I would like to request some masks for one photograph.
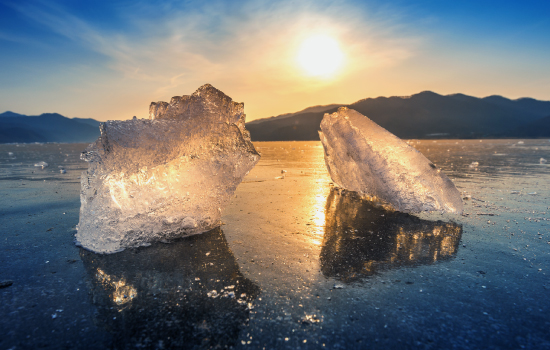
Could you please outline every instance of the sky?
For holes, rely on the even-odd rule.
[[[301,110],[310,106],[337,103],[348,104],[364,98],[383,96],[406,96],[427,90],[442,94],[462,93],[479,97],[499,95],[514,99],[522,97],[550,100],[550,1],[468,1],[327,1],[323,0],[289,1],[99,1],[50,0],[46,1],[0,0],[0,110],[32,115],[56,112],[68,117],[91,118],[102,121],[115,119],[146,118],[151,101],[169,101],[172,96],[192,94],[201,84],[210,83],[238,102],[244,102],[248,121]],[[320,43],[321,47],[308,48],[311,41]],[[320,70],[309,69],[320,63]]]

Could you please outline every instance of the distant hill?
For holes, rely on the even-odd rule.
[[[533,121],[535,122],[528,123],[513,130],[509,131],[508,135],[513,135],[514,137],[531,138],[540,138],[544,137],[546,138],[550,138],[550,114],[549,116]]]
[[[28,116],[8,111],[4,113],[0,114],[0,143],[13,143],[17,142],[21,143],[40,142],[65,142],[69,143],[84,142],[92,142],[99,137],[100,133],[98,127],[100,122],[90,119],[68,118],[56,113],[45,113],[38,116]]]
[[[73,120],[90,125],[96,128],[99,128],[100,122],[94,119],[90,118],[72,118],[72,120]]]
[[[411,96],[403,97],[383,97],[363,99],[347,106],[367,116],[375,122],[401,138],[467,138],[490,137],[522,137],[515,131],[522,127],[529,128],[531,123],[550,115],[550,101],[541,101],[528,98],[512,100],[499,96],[491,96],[484,98],[478,98],[461,94],[443,96],[430,91],[426,91]],[[253,121],[247,124],[247,128],[251,133],[252,141],[319,140],[317,131],[324,114],[335,112],[340,105],[327,105],[325,111],[317,107],[317,111],[305,111]]]
[[[550,137],[550,101],[543,101],[527,98],[512,100],[499,96],[489,96],[482,99],[462,94],[440,95],[428,90],[408,97],[383,97],[363,99],[347,106],[360,112],[399,137],[407,139],[446,138],[486,138],[521,137],[525,138]],[[36,116],[28,116],[8,111],[0,114],[0,143],[27,142],[92,142],[99,137],[99,121],[92,119],[75,118],[71,119],[56,113],[47,113]],[[334,113],[342,104],[337,104],[310,107],[301,111],[252,121],[246,124],[253,141],[319,140],[318,132],[323,113]]]
[[[275,119],[282,119],[294,116],[300,114],[310,113],[323,112],[327,110],[337,108],[341,106],[343,106],[343,104],[331,104],[329,105],[321,105],[317,106],[309,107],[303,110],[293,113],[288,113],[276,116],[266,118],[258,119],[255,120],[248,123],[248,124],[252,125]]]
[[[19,114],[9,111],[3,112],[5,113],[0,114],[0,118],[3,117],[26,117],[26,115]]]

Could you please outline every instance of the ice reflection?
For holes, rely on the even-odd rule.
[[[135,288],[131,285],[127,284],[124,279],[114,280],[111,275],[106,274],[101,268],[97,268],[95,277],[99,283],[103,284],[103,288],[110,290],[114,289],[112,293],[112,301],[118,305],[126,304],[131,301],[137,296],[137,292]]]
[[[372,275],[380,270],[402,266],[412,266],[420,264],[431,264],[438,260],[443,260],[451,258],[456,255],[462,233],[462,226],[451,222],[433,221],[422,220],[414,216],[397,212],[389,212],[374,206],[369,202],[361,200],[355,193],[333,189],[328,196],[326,204],[326,226],[323,244],[320,256],[322,273],[328,277],[334,277],[345,282],[350,282],[363,277]]]
[[[82,249],[80,254],[88,274],[93,302],[98,311],[97,318],[113,336],[113,348],[224,348],[234,346],[242,327],[247,323],[252,303],[259,293],[259,287],[243,276],[221,229],[217,228],[206,233],[190,237],[168,244],[159,243],[147,248],[130,249],[117,254],[98,255]]]

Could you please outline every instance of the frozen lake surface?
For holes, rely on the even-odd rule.
[[[327,173],[320,142],[254,142],[263,157],[238,188],[235,196],[223,214],[221,228],[200,235],[109,255],[99,255],[77,248],[73,242],[79,211],[80,172],[88,165],[78,159],[85,144],[40,144],[0,145],[0,283],[0,325],[0,349],[92,349],[105,348],[128,349],[210,348],[371,349],[550,349],[550,164],[540,164],[540,158],[550,159],[549,140],[414,140],[409,142],[443,170],[466,197],[464,215],[427,213],[416,215],[385,212],[347,193],[335,190]],[[49,167],[33,166],[43,160]]]

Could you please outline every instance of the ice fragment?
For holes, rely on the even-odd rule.
[[[48,167],[48,163],[44,162],[45,161],[41,161],[39,162],[34,164],[35,167],[41,167],[42,169],[46,167]]]
[[[136,119],[121,121],[109,121],[100,125],[101,137],[84,151],[81,158],[89,163],[88,171],[83,172],[81,179],[81,201],[80,218],[76,240],[79,245],[94,252],[109,253],[120,251],[127,247],[141,246],[152,242],[205,232],[220,225],[221,209],[228,204],[237,186],[260,158],[250,140],[249,134],[245,127],[244,105],[236,102],[207,83],[190,96],[173,97],[170,103],[162,102],[151,103],[149,119]]]
[[[325,114],[321,124],[320,138],[324,147],[326,164],[331,177],[335,184],[348,190],[355,191],[370,200],[388,205],[401,212],[439,211],[462,213],[463,207],[461,195],[452,182],[439,168],[427,159],[418,151],[365,116],[352,109],[342,107],[332,114]]]

